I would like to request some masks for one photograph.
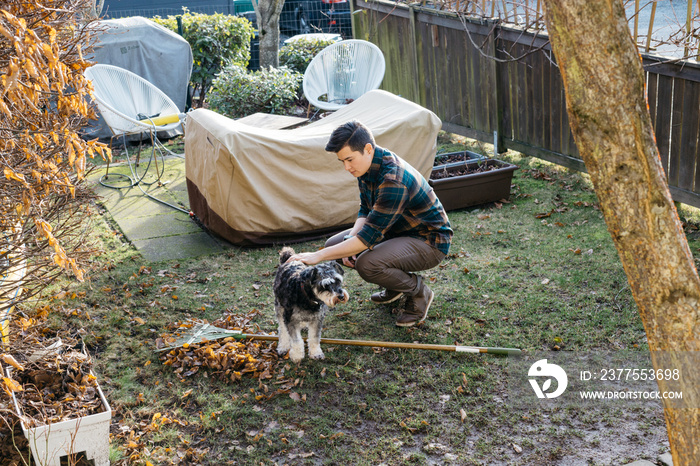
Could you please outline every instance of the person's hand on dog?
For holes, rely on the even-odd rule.
[[[314,265],[324,261],[342,259],[343,264],[351,268],[355,268],[355,261],[358,255],[368,248],[358,239],[352,236],[352,238],[330,247],[319,250],[314,252],[296,253],[289,258],[287,262],[296,260],[308,265]]]
[[[304,253],[296,253],[289,258],[286,262],[295,261],[300,261],[307,265],[313,265],[317,264],[323,260],[318,257],[318,255],[316,252],[308,252]]]

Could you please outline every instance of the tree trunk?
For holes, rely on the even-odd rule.
[[[282,8],[284,4],[284,0],[254,0],[253,4],[256,14],[256,18],[258,27],[259,43],[259,60],[261,69],[272,67],[277,68],[279,64],[278,54],[280,33],[279,28],[279,21]]]
[[[700,371],[697,366],[700,337],[700,280],[669,191],[656,144],[645,95],[645,80],[639,53],[631,37],[622,0],[545,0],[545,17],[552,45],[563,79],[570,122],[575,141],[593,182],[607,226],[618,251],[645,328],[655,369],[680,368],[680,379],[675,386],[667,380],[657,380],[659,391],[676,390],[682,392],[685,409],[677,409],[665,399],[664,408],[674,465],[700,465]]]

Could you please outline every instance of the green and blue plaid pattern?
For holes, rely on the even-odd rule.
[[[367,173],[358,178],[360,194],[360,210],[358,216],[366,218],[366,224],[356,236],[370,249],[382,241],[395,237],[406,236],[419,238],[444,253],[448,253],[453,233],[449,220],[442,205],[425,178],[408,163],[390,151],[376,146],[372,163]]]

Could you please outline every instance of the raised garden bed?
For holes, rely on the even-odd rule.
[[[25,363],[25,368],[15,364],[16,371],[7,368],[6,373],[8,379],[20,384],[24,388],[10,394],[24,434],[28,441],[35,463],[43,465],[58,465],[62,463],[61,458],[82,454],[96,466],[109,466],[109,433],[112,411],[99,385],[90,369],[91,361],[84,353],[65,348],[59,339],[54,345],[36,351]]]
[[[519,167],[509,163],[494,159],[484,159],[479,161],[452,163],[448,165],[439,165],[433,167],[429,182],[446,210],[454,210],[509,198],[513,172]]]
[[[436,155],[434,161],[434,167],[453,166],[466,162],[478,161],[487,159],[486,156],[471,151],[465,150],[465,151],[445,153]]]

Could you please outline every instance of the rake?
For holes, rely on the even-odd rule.
[[[521,354],[521,350],[514,348],[486,347],[450,345],[392,342],[364,340],[354,340],[321,338],[319,343],[333,345],[363,346],[370,347],[395,348],[429,350],[447,351],[461,353],[482,353],[506,355],[512,356]],[[169,346],[155,350],[158,352],[166,352],[187,345],[230,337],[242,340],[248,339],[268,341],[278,341],[278,336],[274,335],[246,334],[239,330],[230,330],[203,323],[197,323],[184,335]]]

